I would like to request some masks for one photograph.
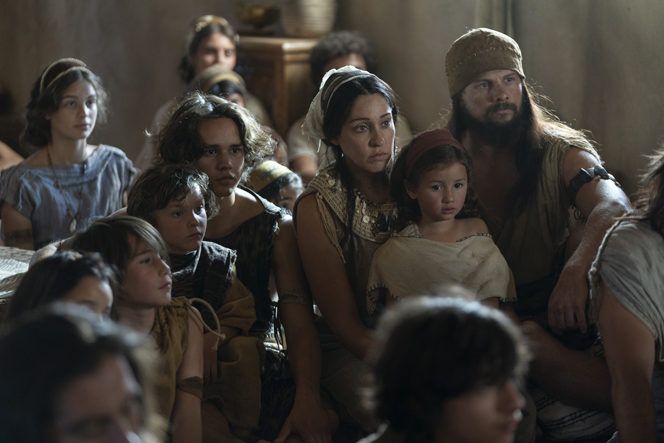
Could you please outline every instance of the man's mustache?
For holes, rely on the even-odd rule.
[[[502,110],[509,109],[515,112],[516,115],[517,111],[517,108],[515,104],[511,103],[500,103],[490,107],[485,113],[485,117],[489,117],[490,116],[494,113]]]

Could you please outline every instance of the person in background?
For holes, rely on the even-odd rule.
[[[341,30],[333,32],[321,37],[311,53],[310,63],[311,67],[310,76],[314,85],[319,86],[325,74],[332,69],[338,69],[345,66],[353,66],[358,69],[375,73],[378,64],[374,48],[368,39],[358,31]],[[327,166],[335,157],[323,145],[319,145],[318,140],[310,138],[302,133],[302,126],[305,120],[304,115],[292,124],[287,136],[288,156],[288,163],[290,168],[301,176],[305,184],[311,181],[319,168]],[[408,123],[403,116],[399,115],[396,124],[396,134],[399,146],[405,145],[413,138]]]
[[[288,210],[292,213],[295,202],[304,189],[301,178],[291,170],[276,162],[267,160],[254,168],[250,174],[246,186],[254,191],[259,195],[277,206]]]
[[[87,141],[98,120],[103,121],[106,110],[106,94],[98,77],[80,60],[68,58],[56,61],[46,68],[32,86],[30,102],[27,107],[26,126],[22,135],[22,143],[38,150],[22,162],[3,171],[0,176],[0,199],[3,237],[6,245],[35,250],[57,240],[67,238],[94,218],[107,216],[124,206],[127,191],[135,174],[132,164],[121,150],[105,145],[90,145]]]
[[[218,64],[228,71],[233,70],[236,64],[236,46],[239,41],[239,36],[225,18],[213,15],[203,15],[192,22],[189,27],[185,42],[185,52],[178,68],[178,73],[183,84],[187,85],[206,68]],[[138,170],[144,170],[151,165],[154,159],[158,154],[156,136],[167,122],[171,112],[180,100],[176,98],[170,100],[159,108],[148,130],[149,135],[135,161]],[[259,99],[247,93],[244,106],[252,112],[261,124],[271,127],[272,123],[267,111]]]
[[[136,334],[106,318],[99,318],[85,308],[68,303],[55,303],[29,313],[7,325],[0,338],[0,441],[16,443],[97,442],[157,443],[164,440],[156,437],[163,434],[161,418],[153,412],[154,402],[151,386],[153,355]]]
[[[459,287],[449,287],[444,297],[415,297],[389,309],[381,319],[377,330],[378,342],[369,359],[376,380],[372,398],[376,413],[384,424],[377,433],[362,441],[362,443],[392,443],[407,442],[430,443],[512,443],[522,415],[524,401],[517,386],[523,381],[529,356],[522,333],[505,315],[478,302],[468,302],[456,297],[468,298],[471,294]]]

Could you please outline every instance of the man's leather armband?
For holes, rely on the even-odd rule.
[[[592,168],[585,169],[581,168],[580,172],[569,182],[568,189],[568,195],[573,205],[576,206],[575,200],[578,192],[584,185],[590,182],[597,177],[603,180],[611,180],[620,188],[622,187],[617,181],[614,176],[610,174],[600,165],[596,165]]]

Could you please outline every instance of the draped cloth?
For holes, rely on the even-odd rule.
[[[597,323],[601,302],[598,289],[600,280],[610,289],[616,299],[645,325],[653,335],[656,345],[658,362],[664,362],[664,353],[662,345],[664,334],[664,260],[664,237],[651,228],[649,223],[641,221],[618,221],[606,234],[589,274],[590,286],[589,317],[592,323]],[[651,386],[657,420],[657,429],[658,441],[664,441],[664,372],[655,365]],[[619,443],[617,432],[609,443]]]
[[[652,333],[658,348],[658,360],[664,363],[664,351],[662,345],[664,334],[664,267],[664,237],[652,229],[648,222],[618,221],[607,233],[599,250],[598,255],[591,268],[589,275],[591,286],[589,316],[592,323],[597,321],[601,301],[599,297],[598,287],[600,280],[604,282],[621,304],[640,320]]]
[[[476,294],[474,300],[482,300],[493,297],[506,301],[513,301],[517,298],[514,285],[510,283],[510,271],[504,258],[488,233],[470,236],[453,243],[445,243],[422,238],[416,224],[411,224],[398,233],[377,250],[373,258],[367,290],[367,310],[372,315],[381,297],[381,289],[388,289],[393,299],[399,300],[417,295],[443,295],[446,284],[460,284]]]

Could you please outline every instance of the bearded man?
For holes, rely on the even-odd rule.
[[[548,393],[567,404],[594,410],[611,410],[610,379],[604,360],[584,352],[573,351],[568,348],[588,349],[586,309],[588,294],[587,276],[605,233],[618,217],[630,208],[629,201],[611,175],[607,173],[596,150],[584,134],[565,125],[539,103],[541,99],[526,82],[520,48],[511,37],[489,29],[475,29],[462,36],[453,43],[446,57],[446,70],[453,107],[447,126],[454,136],[463,143],[473,160],[475,190],[479,198],[476,208],[513,272],[519,300],[513,305],[520,320],[536,320],[525,324],[535,349],[535,359],[531,367],[531,377]],[[545,329],[558,333],[556,341]]]

